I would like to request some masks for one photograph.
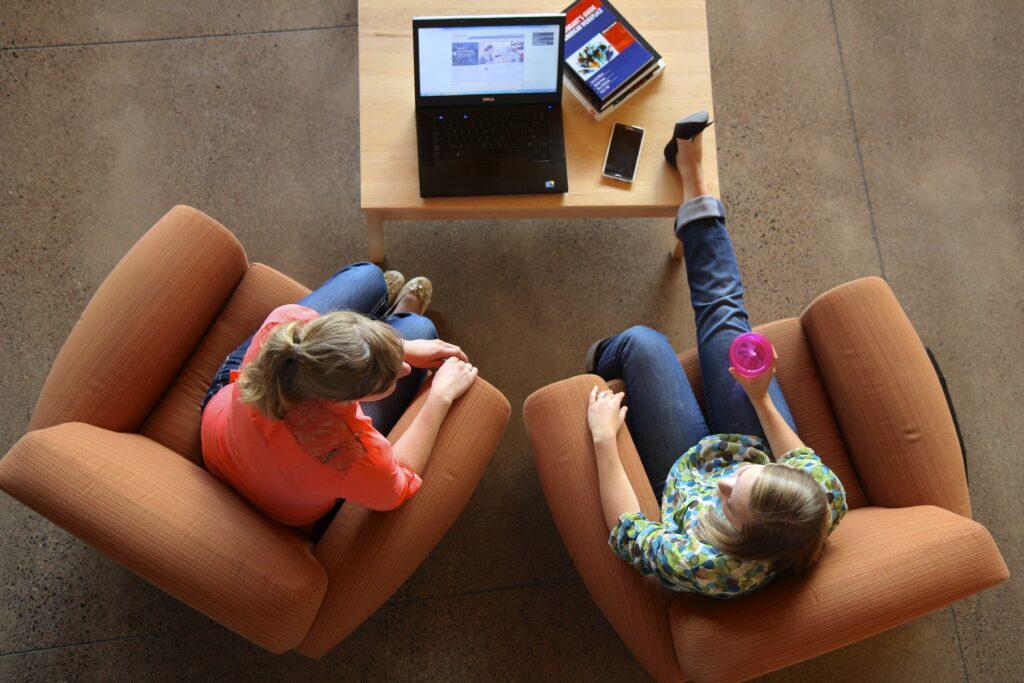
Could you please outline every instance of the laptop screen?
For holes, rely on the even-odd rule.
[[[559,89],[560,49],[560,26],[553,24],[527,25],[496,25],[417,28],[420,95],[424,97],[511,94],[554,93]]]

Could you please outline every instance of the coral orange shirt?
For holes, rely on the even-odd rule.
[[[294,406],[283,420],[273,420],[239,399],[238,384],[232,383],[222,388],[208,403],[202,418],[202,450],[207,469],[272,518],[286,525],[300,526],[312,523],[329,511],[339,497],[376,510],[388,510],[399,506],[420,488],[422,481],[416,473],[396,460],[390,442],[376,430],[357,402],[344,404],[325,401],[307,401]],[[299,305],[285,305],[274,310],[260,328],[242,362],[242,369],[256,356],[270,332],[278,325],[296,320],[308,321],[319,316],[316,311]]]

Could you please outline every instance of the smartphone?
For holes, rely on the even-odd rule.
[[[603,170],[603,176],[627,182],[634,181],[644,136],[644,129],[639,127],[626,125],[621,123],[615,123],[610,138]]]

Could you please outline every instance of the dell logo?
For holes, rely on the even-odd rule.
[[[483,97],[482,100],[484,102],[494,102],[496,98],[492,97]]]

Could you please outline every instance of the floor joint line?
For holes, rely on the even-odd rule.
[[[950,613],[953,625],[954,636],[958,650],[964,683],[969,683],[969,676],[964,655],[963,648],[960,636],[958,621],[956,616],[955,607],[951,605],[948,609]]]
[[[108,638],[104,638],[86,641],[74,642],[15,651],[0,653],[0,658],[51,651],[98,644],[130,640],[138,640],[146,638],[158,638],[173,634],[187,634],[222,628],[219,624],[195,628],[179,630],[171,629],[138,634],[130,634]]]
[[[570,578],[541,582],[501,586],[471,591],[456,593],[441,593],[432,595],[420,596],[414,596],[397,600],[393,600],[385,604],[406,604],[414,602],[438,599],[469,597],[486,594],[529,588],[546,587],[571,583],[575,579]]]
[[[354,28],[358,28],[358,24],[341,24],[326,26],[242,32],[233,32],[188,36],[174,36],[74,43],[57,43],[45,45],[13,46],[0,48],[0,53],[13,52],[26,52],[50,49],[61,49],[85,47],[97,47],[183,41],[238,37],[244,37],[274,35]]]
[[[855,147],[862,183],[863,190],[868,209],[873,241],[882,277],[887,280],[886,272],[879,239],[877,226],[867,180],[865,167],[852,99],[851,89],[849,83],[835,9],[835,0],[829,0],[832,21],[841,74],[847,101],[849,115],[853,133]]]

